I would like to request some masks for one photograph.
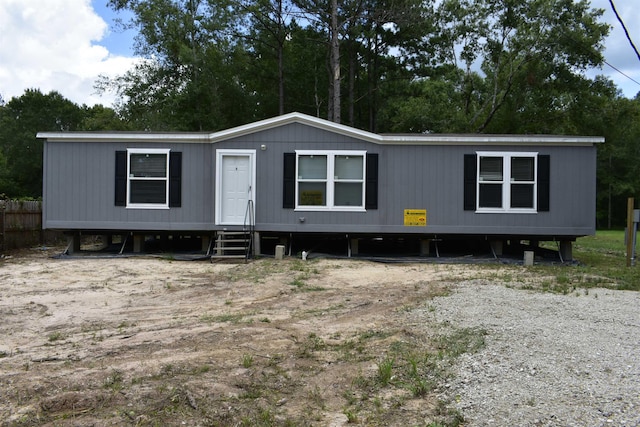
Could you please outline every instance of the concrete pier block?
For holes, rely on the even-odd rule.
[[[524,251],[524,266],[533,266],[534,260],[534,252],[532,251]]]

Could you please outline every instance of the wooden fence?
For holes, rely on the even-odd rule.
[[[6,250],[43,245],[59,238],[59,234],[52,232],[44,232],[42,229],[42,203],[39,201],[10,201],[0,201],[0,250]]]

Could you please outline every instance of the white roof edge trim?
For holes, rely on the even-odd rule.
[[[137,133],[123,132],[112,133],[108,132],[38,132],[35,138],[40,138],[55,141],[66,142],[81,141],[122,141],[126,142],[145,141],[152,140],[158,142],[209,142],[209,135],[206,133],[167,133],[141,132]]]
[[[515,134],[493,135],[483,135],[479,134],[471,135],[454,135],[430,134],[428,135],[418,135],[414,136],[410,135],[387,135],[383,136],[385,142],[397,143],[418,142],[437,142],[460,143],[470,144],[471,143],[500,143],[504,142],[515,143],[591,143],[605,143],[605,137],[585,136],[569,136],[547,135],[521,135]]]
[[[336,133],[360,139],[379,143],[383,141],[384,137],[380,135],[323,119],[296,112],[286,114],[247,124],[210,134],[210,138],[211,142],[216,142],[249,134],[260,131],[265,130],[292,123],[299,123],[304,124]]]
[[[433,145],[437,144],[456,145],[566,145],[592,145],[606,142],[604,137],[568,136],[530,135],[520,135],[508,134],[496,136],[470,135],[445,135],[432,134],[423,136],[384,136],[382,144],[397,145]]]

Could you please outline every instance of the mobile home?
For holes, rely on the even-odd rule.
[[[43,228],[66,231],[71,237],[71,250],[79,248],[79,235],[129,236],[140,251],[147,235],[199,236],[204,250],[234,232],[251,234],[253,251],[260,254],[267,238],[289,245],[305,236],[343,237],[351,254],[357,253],[360,239],[413,238],[420,241],[423,255],[441,240],[462,239],[486,241],[498,253],[507,241],[560,241],[560,254],[570,259],[572,242],[579,236],[595,234],[596,145],[605,141],[600,137],[531,135],[435,134],[390,135],[376,134],[298,113],[293,113],[213,133],[103,132],[42,132],[37,135],[44,140]],[[213,253],[225,253],[220,246]]]

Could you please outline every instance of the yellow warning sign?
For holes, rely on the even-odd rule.
[[[427,226],[427,211],[424,209],[404,209],[404,226]]]

